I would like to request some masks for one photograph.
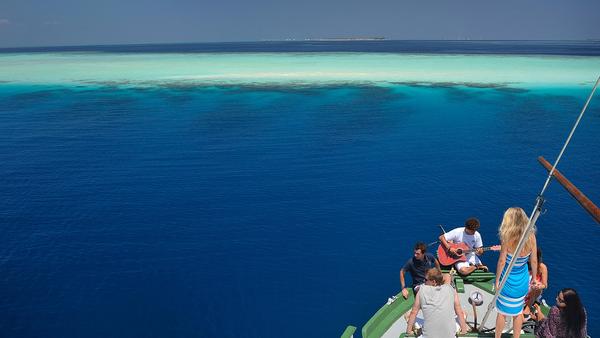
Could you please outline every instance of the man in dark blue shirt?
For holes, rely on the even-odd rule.
[[[405,283],[405,274],[406,272],[410,273],[412,280],[412,287],[415,295],[417,291],[415,288],[421,284],[424,283],[426,274],[429,269],[434,268],[440,269],[439,261],[431,254],[426,252],[427,247],[423,242],[418,242],[414,248],[414,256],[406,262],[406,263],[400,271],[400,281],[402,289],[402,294],[404,298],[408,298],[408,290]]]

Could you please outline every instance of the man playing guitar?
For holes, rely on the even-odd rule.
[[[476,218],[470,218],[465,221],[465,227],[460,227],[441,235],[439,238],[442,247],[446,249],[447,253],[451,256],[458,257],[462,255],[458,249],[451,247],[451,243],[465,243],[469,249],[474,250],[474,251],[466,255],[466,261],[458,261],[455,265],[457,271],[462,275],[468,275],[477,269],[482,269],[487,271],[487,267],[484,266],[478,256],[484,253],[482,238],[478,230],[480,226],[480,221]]]

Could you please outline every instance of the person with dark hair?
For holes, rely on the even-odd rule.
[[[556,305],[551,308],[547,317],[544,316],[538,304],[535,305],[536,310],[531,317],[538,322],[535,331],[536,338],[583,338],[587,337],[587,314],[581,301],[576,291],[571,288],[564,288],[558,294],[556,298]]]
[[[531,307],[535,301],[539,299],[544,289],[548,288],[548,270],[546,265],[542,261],[542,253],[541,249],[537,246],[537,261],[538,265],[537,270],[537,274],[535,277],[531,277],[539,284],[532,284],[530,288],[529,292],[525,300],[526,307]],[[531,275],[531,263],[532,262],[528,261],[529,271]],[[527,308],[523,313],[527,314]]]
[[[421,309],[424,318],[423,327],[423,338],[454,338],[457,332],[456,319],[459,322],[461,335],[468,332],[468,327],[466,323],[464,313],[461,307],[457,292],[450,284],[444,283],[444,278],[440,270],[436,268],[427,270],[425,284],[420,289],[417,295],[408,319],[407,328],[407,333],[412,334],[417,314]]]
[[[480,226],[480,221],[476,218],[472,217],[465,221],[465,226],[453,229],[453,230],[441,235],[439,238],[441,244],[451,256],[458,256],[456,249],[450,246],[451,243],[465,243],[470,250],[476,249],[474,252],[467,254],[466,261],[460,261],[455,264],[456,270],[462,275],[468,275],[477,269],[481,269],[487,271],[487,267],[483,265],[478,256],[483,255],[483,245],[482,238],[478,230]]]
[[[402,289],[402,294],[404,298],[408,298],[409,293],[405,283],[405,273],[407,272],[411,275],[412,281],[412,287],[415,294],[417,293],[418,287],[421,284],[425,281],[425,277],[428,270],[434,267],[440,269],[439,261],[431,254],[426,252],[428,247],[422,242],[419,242],[415,244],[413,257],[407,261],[400,271],[400,282]]]

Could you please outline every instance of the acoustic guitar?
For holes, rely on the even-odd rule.
[[[450,247],[457,250],[457,254],[453,255],[449,253],[442,244],[440,244],[437,251],[438,259],[441,265],[448,266],[460,261],[467,261],[466,255],[467,255],[476,251],[476,249],[469,249],[465,243],[449,243]],[[495,251],[499,251],[502,247],[499,245],[496,245],[482,248],[484,252],[490,250]]]

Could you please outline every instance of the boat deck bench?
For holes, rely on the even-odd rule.
[[[491,272],[475,271],[467,276],[461,276],[458,274],[454,275],[453,279],[456,289],[458,293],[464,293],[465,288],[464,287],[464,283],[470,284],[474,284],[483,289],[493,294],[493,284],[489,282],[495,279],[495,274]],[[449,270],[442,270],[443,273],[449,273]]]

